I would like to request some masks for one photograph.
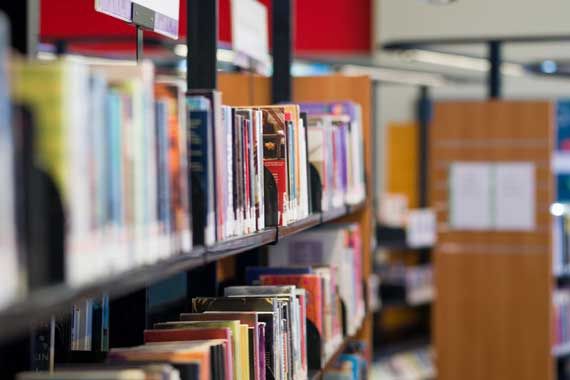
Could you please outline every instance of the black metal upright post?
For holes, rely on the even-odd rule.
[[[428,206],[428,199],[427,195],[428,191],[428,172],[429,168],[428,147],[428,128],[431,117],[431,103],[429,89],[427,86],[421,86],[419,90],[419,96],[417,104],[417,116],[419,131],[418,142],[419,148],[418,157],[419,161],[418,166],[418,175],[419,207],[423,208]]]
[[[188,0],[187,7],[187,80],[188,90],[197,89],[217,89],[217,75],[216,71],[217,61],[218,25],[218,0]]]
[[[273,64],[272,89],[272,99],[274,103],[287,102],[291,101],[292,95],[292,80],[291,75],[292,53],[293,40],[292,21],[292,12],[293,0],[274,0],[272,6],[272,30],[273,42],[272,46]]]
[[[187,5],[187,91],[198,90],[217,90],[217,55],[218,33],[218,0],[188,0]],[[198,296],[216,296],[218,284],[217,271],[217,263],[214,262],[186,273],[186,296],[188,300],[187,307],[189,307],[191,298]]]
[[[21,53],[31,58],[36,56],[37,52],[39,39],[40,16],[40,0],[21,0],[17,1],[0,1],[0,10],[6,14],[10,23],[11,46]]]
[[[140,63],[142,61],[143,57],[144,34],[142,27],[138,26],[136,28],[136,40],[137,38],[136,45],[136,61]]]
[[[501,41],[493,40],[488,42],[489,58],[489,63],[490,65],[488,75],[488,94],[489,98],[493,99],[497,99],[501,97],[502,93],[501,68],[502,64],[501,47]]]
[[[419,97],[417,103],[418,137],[418,176],[419,208],[424,208],[429,207],[428,194],[429,156],[429,124],[431,120],[432,108],[432,103],[428,86],[420,86],[419,91]],[[421,248],[420,263],[423,264],[430,262],[430,248]]]

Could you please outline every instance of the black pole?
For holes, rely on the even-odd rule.
[[[431,103],[429,89],[427,86],[421,86],[419,90],[419,96],[417,104],[417,117],[419,130],[418,143],[418,153],[419,157],[418,168],[418,175],[419,207],[423,208],[428,206],[428,182],[429,156],[428,145],[429,141],[428,130],[429,124],[431,117]]]
[[[502,61],[501,50],[501,41],[493,40],[488,42],[489,56],[489,62],[490,66],[488,74],[488,94],[489,98],[494,99],[500,98],[502,93],[501,72]]]
[[[188,0],[187,9],[187,80],[188,90],[197,89],[217,89],[217,72],[216,74],[217,60],[218,26],[218,0]]]
[[[140,63],[142,61],[143,57],[143,50],[144,38],[143,31],[142,27],[141,27],[137,25],[136,28],[136,34],[137,38],[136,47],[136,61]]]
[[[292,53],[293,38],[292,27],[292,6],[293,0],[274,0],[272,6],[272,28],[273,42],[272,46],[273,64],[272,89],[272,97],[274,103],[287,102],[291,101],[292,95],[292,82],[291,75]]]
[[[31,58],[36,56],[38,47],[40,22],[39,16],[40,14],[40,5],[39,0],[21,0],[17,1],[0,1],[0,11],[6,13],[9,21],[11,30],[10,34],[11,38],[11,46],[21,53]]]

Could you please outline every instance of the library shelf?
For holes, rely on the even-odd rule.
[[[552,355],[556,358],[561,358],[568,357],[570,354],[570,342],[568,343],[560,344],[553,347],[552,350]]]
[[[321,223],[325,223],[344,216],[347,215],[347,208],[348,207],[344,206],[322,212],[321,217]]]
[[[195,247],[192,251],[160,260],[155,263],[146,265],[120,273],[113,273],[108,276],[83,285],[73,286],[63,284],[50,286],[30,293],[26,298],[11,305],[0,311],[0,342],[13,338],[30,329],[33,324],[48,321],[53,316],[59,316],[70,312],[74,304],[86,299],[98,297],[105,293],[111,299],[118,298],[148,286],[178,273],[191,270],[219,260],[223,258],[232,256],[270,244],[274,244],[281,238],[293,235],[340,217],[348,215],[348,211],[357,212],[358,208],[343,207],[324,214],[318,213],[284,227],[269,227],[263,231],[217,243],[209,247]]]
[[[205,265],[205,248],[197,247],[190,252],[160,260],[155,263],[146,265],[120,273],[112,274],[108,276],[83,285],[73,286],[66,284],[53,285],[30,293],[24,300],[15,303],[0,312],[0,341],[14,337],[20,333],[29,329],[33,324],[48,321],[53,316],[58,316],[70,311],[73,305],[85,299],[99,297],[104,293],[111,299],[123,296],[180,272],[187,271]]]
[[[411,251],[426,252],[434,246],[410,246],[407,241],[407,232],[405,228],[401,227],[395,227],[379,224],[376,228],[376,233],[378,248],[392,250]]]
[[[219,242],[208,248],[205,256],[206,264],[227,257],[231,256],[275,242],[277,238],[277,229],[273,226],[262,231],[241,237],[234,238]]]
[[[365,201],[361,201],[361,202],[354,204],[347,204],[346,207],[346,213],[348,214],[352,214],[358,212],[362,210],[366,207],[366,203]]]
[[[319,225],[321,224],[321,214],[317,213],[318,214],[313,214],[303,219],[290,224],[286,226],[277,227],[277,234],[278,240],[301,232]]]

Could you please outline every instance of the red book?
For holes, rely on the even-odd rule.
[[[288,186],[287,155],[287,128],[285,118],[285,107],[269,107],[267,108],[261,108],[263,117],[263,145],[264,165],[272,174],[276,183],[277,190],[279,219],[278,224],[283,226],[283,219],[284,207],[288,199]]]
[[[227,380],[234,380],[233,377],[233,359],[231,341],[231,332],[229,328],[181,328],[179,329],[153,329],[144,331],[144,343],[188,341],[200,341],[214,339],[222,339],[226,341],[225,347],[226,345],[225,354],[226,358],[225,363],[225,372]]]
[[[321,337],[323,333],[323,304],[322,281],[321,276],[314,274],[303,274],[301,275],[263,275],[259,278],[262,285],[294,285],[300,288],[305,289],[307,297],[306,305],[307,305],[306,313],[307,317],[316,327]]]
[[[250,179],[250,156],[249,154],[251,142],[249,140],[249,136],[250,120],[245,119],[243,123],[243,150],[244,150],[243,154],[244,160],[243,159],[245,182],[245,212],[244,219],[249,222],[250,213],[251,205],[251,187],[252,185]]]

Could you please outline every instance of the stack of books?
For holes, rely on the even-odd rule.
[[[354,321],[362,321],[364,310],[362,287],[362,266],[355,257],[360,255],[361,243],[358,228],[353,225],[341,225],[306,234],[305,244],[311,241],[320,254],[301,266],[296,257],[274,267],[247,267],[244,273],[249,285],[225,287],[222,297],[195,297],[188,306],[189,312],[180,314],[178,320],[156,323],[144,333],[144,344],[136,347],[112,348],[107,358],[109,362],[94,372],[121,367],[130,369],[151,363],[170,364],[179,371],[182,379],[218,380],[307,380],[309,370],[322,370],[348,337],[356,332],[359,327]],[[343,357],[335,372],[344,373],[351,362],[351,373],[363,373],[361,355],[354,352]],[[51,375],[66,379],[65,371]],[[86,374],[95,371],[85,367]],[[297,240],[298,247],[304,242]],[[131,377],[108,377],[112,379]],[[320,242],[320,249],[314,244]]]
[[[10,76],[13,82],[11,100],[29,110],[30,118],[15,121],[13,129],[18,140],[12,145],[4,111],[0,123],[0,165],[7,166],[0,174],[10,184],[0,196],[0,214],[13,215],[13,193],[26,194],[29,187],[24,180],[17,182],[10,170],[12,157],[16,157],[15,165],[26,179],[29,171],[44,179],[30,192],[30,205],[38,194],[44,197],[40,202],[47,209],[40,213],[36,207],[18,207],[16,212],[29,212],[23,218],[42,225],[41,230],[55,226],[63,236],[50,230],[48,236],[61,246],[61,260],[50,260],[52,266],[61,261],[64,280],[71,285],[80,285],[176,255],[205,252],[195,248],[254,233],[273,226],[284,226],[309,216],[311,212],[311,164],[317,168],[323,188],[322,209],[361,202],[365,195],[362,143],[362,120],[360,106],[350,102],[320,104],[231,107],[222,105],[222,94],[217,91],[186,91],[185,83],[172,78],[155,76],[153,64],[97,60],[81,57],[65,57],[56,61],[14,62]],[[22,273],[37,259],[34,248],[27,257],[28,263],[22,264],[15,247],[15,220],[3,216],[0,240],[3,268],[19,267],[9,273]],[[18,241],[44,241],[45,237],[22,233]],[[0,73],[0,88],[7,90],[7,75]],[[7,107],[8,95],[0,92],[0,107]],[[9,285],[0,295],[0,305],[5,293],[14,294]],[[34,267],[54,272],[39,261]],[[23,148],[13,153],[14,146]],[[43,277],[34,272],[33,278]]]
[[[276,269],[280,268],[310,266],[330,277],[332,282],[336,284],[335,288],[338,289],[338,294],[349,318],[346,319],[345,334],[354,336],[365,315],[365,295],[363,291],[362,258],[362,241],[359,226],[355,224],[341,224],[335,223],[317,228],[281,241],[275,246],[269,247],[269,265]],[[331,339],[332,346],[328,351],[335,351],[334,343],[335,339]]]

